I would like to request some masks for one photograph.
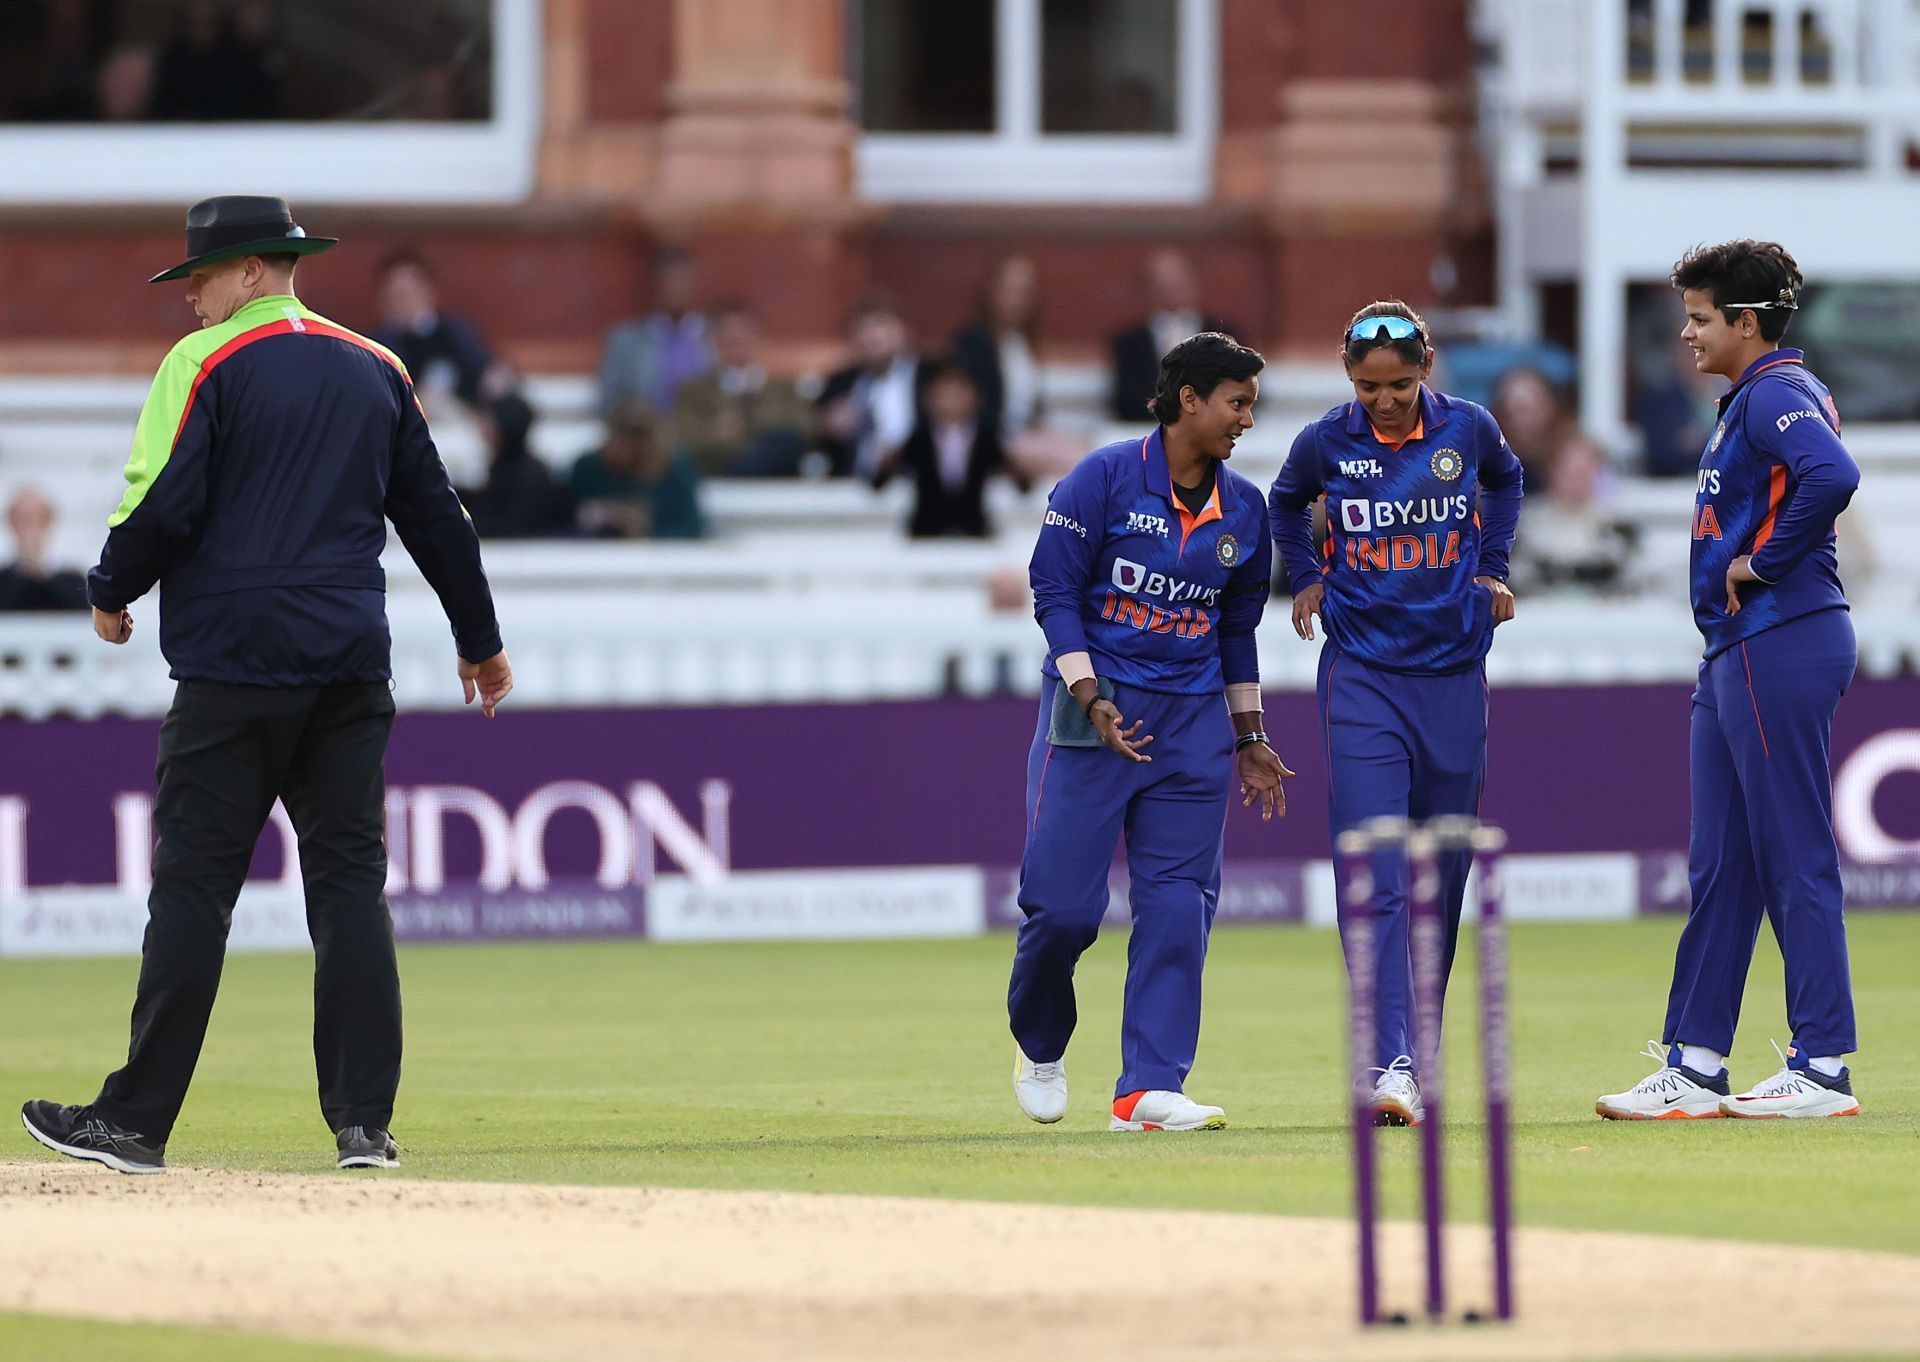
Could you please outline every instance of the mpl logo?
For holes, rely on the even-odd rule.
[[[1127,526],[1128,531],[1154,532],[1164,539],[1169,535],[1168,523],[1165,518],[1138,512],[1129,512]]]
[[[1343,476],[1354,477],[1384,477],[1383,469],[1377,459],[1369,459],[1338,460],[1339,471]]]

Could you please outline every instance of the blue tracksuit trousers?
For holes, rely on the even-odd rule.
[[[1370,666],[1328,641],[1320,654],[1317,691],[1324,738],[1332,838],[1372,817],[1391,816],[1421,820],[1448,814],[1477,815],[1485,773],[1488,698],[1483,664],[1440,675],[1408,675]],[[1377,1065],[1385,1067],[1401,1056],[1413,1056],[1412,1024],[1414,1005],[1405,856],[1397,849],[1375,857],[1374,930],[1376,955]],[[1451,973],[1471,856],[1465,851],[1445,854],[1439,860],[1441,902],[1446,918],[1444,969]],[[1344,903],[1345,877],[1336,857],[1337,889]]]
[[[1008,998],[1011,1031],[1024,1052],[1036,1062],[1056,1062],[1064,1053],[1077,1021],[1073,974],[1078,958],[1095,940],[1108,904],[1108,875],[1117,841],[1124,835],[1130,874],[1132,918],[1121,1037],[1122,1069],[1114,1095],[1144,1090],[1181,1091],[1196,1054],[1201,1011],[1202,970],[1220,885],[1224,823],[1233,773],[1231,724],[1220,693],[1175,696],[1116,684],[1114,701],[1128,725],[1144,719],[1152,763],[1134,763],[1105,748],[1050,745],[1051,687],[1044,696],[1028,764],[1027,835],[1017,900],[1026,918],[1019,928]]]
[[[1844,1055],[1857,1043],[1842,906],[1842,888],[1831,814],[1830,737],[1833,715],[1856,670],[1857,650],[1849,613],[1841,608],[1799,617],[1754,635],[1702,664],[1691,710],[1690,912],[1679,943],[1663,1039],[1730,1054],[1763,908],[1785,960],[1787,1014],[1796,1050],[1807,1056]]]

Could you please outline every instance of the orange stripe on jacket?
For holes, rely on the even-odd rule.
[[[1779,510],[1784,500],[1786,490],[1787,470],[1785,466],[1777,464],[1771,470],[1769,484],[1769,508],[1749,551],[1749,557],[1759,552],[1773,535]]]
[[[275,335],[303,333],[316,334],[348,342],[377,355],[398,370],[412,392],[412,385],[399,361],[369,340],[337,327],[309,318],[285,318],[241,333],[211,354],[202,362],[191,386],[173,440],[176,445],[191,413],[200,386],[217,366],[239,350],[256,341]]]

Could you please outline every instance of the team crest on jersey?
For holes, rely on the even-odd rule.
[[[1231,533],[1222,533],[1217,539],[1215,548],[1216,556],[1222,567],[1233,568],[1241,562],[1242,552],[1236,538]]]
[[[1721,421],[1716,427],[1707,448],[1707,454],[1713,454],[1718,450],[1725,436],[1727,427],[1725,421]]]
[[[1460,452],[1448,446],[1435,450],[1430,462],[1431,471],[1441,480],[1450,481],[1457,480],[1463,472],[1464,462]]]

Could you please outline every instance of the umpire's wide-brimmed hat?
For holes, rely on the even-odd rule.
[[[310,237],[295,223],[287,200],[269,196],[228,195],[205,199],[189,209],[186,222],[187,260],[152,277],[150,283],[183,278],[201,265],[247,255],[285,253],[304,255],[323,251],[338,243],[336,238]]]

